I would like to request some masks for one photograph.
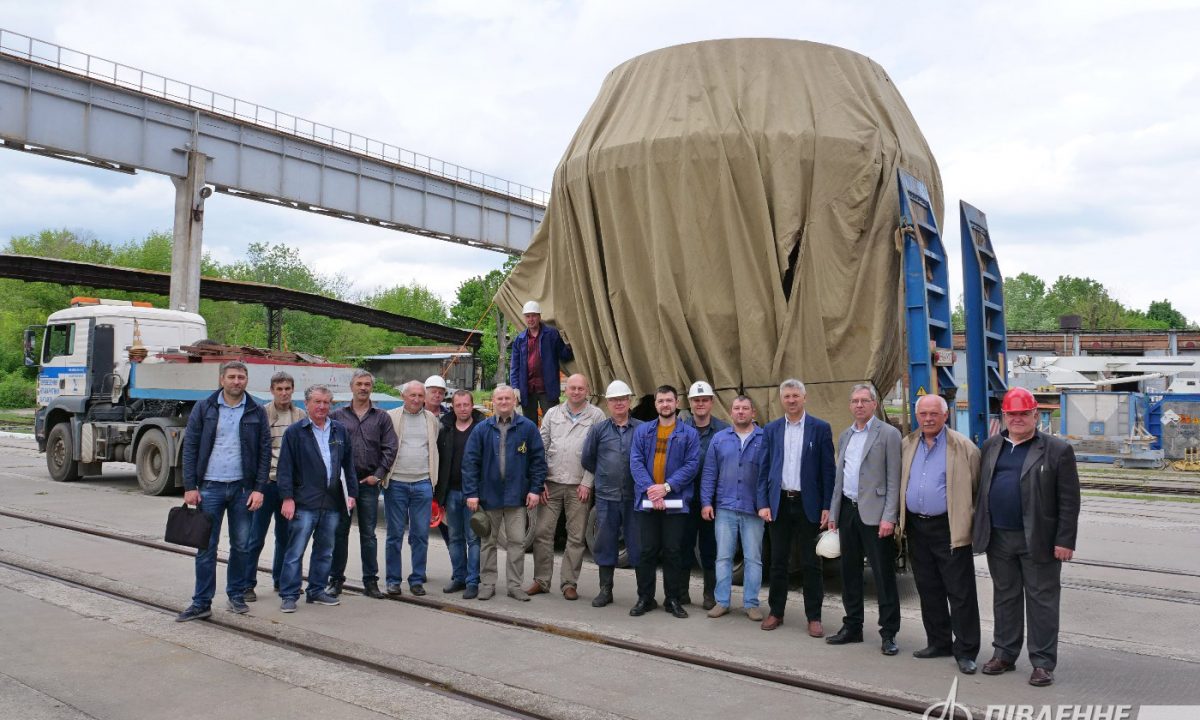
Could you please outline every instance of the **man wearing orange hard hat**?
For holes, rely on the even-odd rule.
[[[1021,651],[1024,632],[1024,614],[1028,619],[1028,654],[1033,670],[1028,683],[1040,687],[1052,684],[1057,658],[1062,562],[1071,560],[1075,549],[1080,507],[1080,487],[1073,448],[1064,441],[1038,431],[1038,408],[1034,396],[1022,387],[1008,390],[1001,405],[1006,431],[985,441],[981,450],[980,482],[976,502],[972,543],[975,553],[986,552],[993,584],[994,608],[994,655],[982,668],[983,674],[996,675],[1013,670]]]

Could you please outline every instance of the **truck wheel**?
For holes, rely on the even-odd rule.
[[[159,429],[150,429],[143,435],[136,450],[135,463],[139,486],[145,495],[165,495],[174,489],[174,478],[168,453],[168,444],[165,436]]]
[[[59,482],[72,482],[80,479],[79,463],[72,458],[73,450],[69,422],[61,422],[52,428],[47,439],[46,450],[46,455],[48,471],[52,479]]]
[[[596,539],[598,523],[598,512],[594,504],[589,511],[585,532],[585,543],[589,554],[594,554],[594,546]],[[616,567],[623,568],[627,568],[631,567],[627,549],[626,549],[623,536],[619,542],[617,563]]]

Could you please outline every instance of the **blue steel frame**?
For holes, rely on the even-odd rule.
[[[1000,406],[1007,387],[1007,354],[1003,280],[991,242],[985,214],[968,203],[960,201],[961,240],[967,358],[968,435],[979,446],[989,437],[991,420],[1000,420]]]
[[[927,188],[923,183],[903,170],[898,170],[898,182],[900,209],[900,228],[903,238],[903,256],[908,368],[909,379],[908,410],[912,427],[917,427],[916,402],[921,394],[941,394],[953,409],[957,389],[952,366],[935,366],[933,355],[935,350],[953,351],[953,338],[948,270],[945,251]]]

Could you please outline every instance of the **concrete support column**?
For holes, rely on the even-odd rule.
[[[199,308],[203,215],[204,200],[212,193],[205,186],[206,155],[198,151],[189,149],[187,162],[188,174],[183,178],[172,178],[176,191],[172,262],[169,303],[171,309],[197,313]]]

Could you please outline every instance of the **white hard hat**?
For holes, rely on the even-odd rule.
[[[538,302],[533,300],[530,300],[523,305],[522,314],[541,314],[542,311]]]
[[[445,390],[449,389],[446,382],[442,376],[435,374],[426,379],[424,384],[426,388],[436,387]]]
[[[826,530],[819,535],[815,548],[815,553],[822,558],[833,559],[839,558],[841,553],[840,546],[840,538],[837,530]]]
[[[631,397],[633,393],[629,386],[623,380],[614,380],[607,387],[605,395],[606,399],[612,399],[624,397]]]
[[[714,393],[711,385],[705,381],[697,381],[691,385],[688,395],[689,399],[700,397],[713,397]]]

